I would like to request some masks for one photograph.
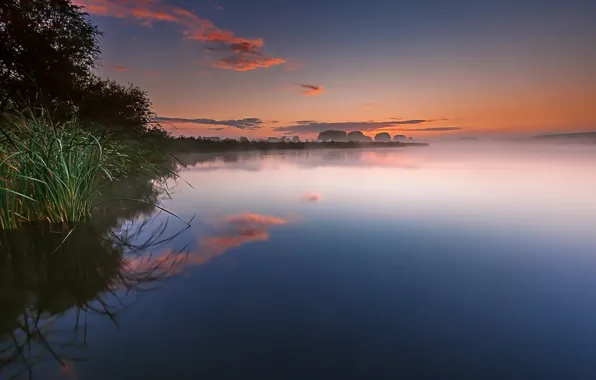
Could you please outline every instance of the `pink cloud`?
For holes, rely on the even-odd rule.
[[[157,0],[74,0],[75,5],[84,6],[89,13],[93,15],[121,18],[134,18],[146,26],[151,26],[152,22],[156,21],[173,23],[184,27],[183,35],[189,39],[202,41],[209,44],[207,50],[227,54],[227,57],[220,58],[212,64],[213,67],[238,71],[249,71],[284,64],[286,60],[276,57],[267,56],[263,50],[264,41],[260,38],[245,38],[236,36],[233,32],[220,29],[211,21],[200,17],[193,12],[183,8],[168,6]]]
[[[321,194],[313,192],[312,192],[305,194],[305,196],[303,198],[304,200],[309,201],[317,201],[321,199]]]
[[[289,219],[254,213],[242,213],[236,215],[224,216],[215,226],[215,231],[212,235],[198,238],[199,250],[191,253],[175,253],[168,250],[157,256],[153,257],[148,256],[131,258],[126,263],[126,270],[133,272],[154,272],[172,275],[179,273],[189,266],[202,265],[223,254],[229,250],[251,242],[266,241],[270,239],[269,231],[272,227],[286,225]]]

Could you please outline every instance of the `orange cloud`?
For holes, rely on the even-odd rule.
[[[184,9],[175,7],[176,8],[172,8],[172,13],[173,13],[179,16],[184,17],[190,20],[194,20],[196,22],[200,22],[201,20],[198,16],[191,12]],[[208,20],[204,20],[202,21],[206,21]]]
[[[248,56],[250,57],[242,56],[235,56],[220,60],[214,63],[212,67],[237,71],[247,71],[254,70],[260,68],[267,68],[275,65],[279,65],[285,63],[285,60],[278,58],[271,58],[255,56]]]
[[[264,46],[264,40],[260,38],[254,39],[248,39],[235,36],[231,31],[217,29],[211,22],[202,24],[201,29],[195,31],[191,34],[187,34],[187,38],[211,42],[219,42],[224,43],[230,47],[232,51],[244,53],[254,53]],[[206,49],[214,51],[221,50],[213,46]]]
[[[200,250],[190,253],[176,253],[169,251],[164,251],[161,255],[154,257],[149,256],[132,258],[126,261],[126,270],[133,272],[155,272],[172,275],[180,273],[185,267],[205,264],[215,258],[222,255],[230,249],[238,247],[251,242],[264,241],[269,240],[269,229],[274,226],[280,226],[288,223],[288,219],[254,213],[243,213],[238,215],[226,216],[215,226],[216,232],[210,236],[197,238]]]
[[[224,217],[225,221],[233,225],[240,227],[265,227],[273,225],[282,225],[287,224],[286,220],[281,218],[263,215],[254,213],[245,213],[234,216],[230,216]]]
[[[102,15],[108,15],[109,13],[109,9],[107,5],[95,4],[90,4],[86,6],[88,12],[93,14]],[[79,5],[82,6],[82,4],[80,4],[83,0],[76,0],[74,1],[75,5]]]
[[[324,86],[317,85],[303,84],[298,85],[302,88],[302,94],[308,96],[313,96],[323,94],[326,90],[322,87]]]
[[[151,21],[158,21],[181,22],[181,20],[166,7],[156,2],[143,0],[123,0],[119,1],[115,0],[74,0],[73,3],[79,6],[85,7],[88,13],[101,16],[124,18],[131,17],[145,22],[149,26]]]
[[[85,7],[90,14],[120,18],[132,18],[141,21],[143,25],[150,26],[153,21],[171,22],[186,27],[182,32],[187,39],[199,40],[211,44],[205,49],[209,51],[228,53],[228,57],[216,61],[212,66],[218,68],[240,71],[247,71],[279,65],[286,63],[284,59],[267,56],[263,51],[264,40],[260,38],[249,39],[236,36],[233,32],[220,29],[209,20],[201,18],[191,11],[178,7],[172,7],[161,3],[157,0],[74,0],[74,4]]]
[[[128,66],[122,65],[116,65],[112,67],[113,69],[114,70],[118,72],[125,72],[129,70],[130,68]]]

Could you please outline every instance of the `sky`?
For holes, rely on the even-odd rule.
[[[163,125],[177,135],[237,137],[246,136],[251,138],[290,135],[313,138],[323,129],[360,130],[371,136],[380,131],[423,138],[442,136],[529,135],[553,132],[596,131],[596,1],[592,0],[450,0],[303,0],[299,1],[247,0],[72,0],[85,8],[103,33],[101,74],[122,83],[132,82],[147,91]]]

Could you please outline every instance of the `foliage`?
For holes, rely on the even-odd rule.
[[[124,134],[121,138],[136,138],[147,135],[163,138],[168,137],[159,125],[153,124],[155,116],[147,93],[135,85],[121,85],[112,80],[99,78],[92,72],[98,63],[100,51],[99,40],[101,33],[81,7],[72,4],[71,0],[8,0],[0,3],[0,114],[7,109],[16,112],[27,108],[36,110],[41,109],[51,112],[53,121],[64,121],[76,116],[86,126],[93,124],[95,128]]]
[[[385,132],[383,132],[375,135],[374,140],[377,142],[387,142],[391,141],[391,137],[389,133]]]
[[[350,141],[369,142],[373,140],[368,136],[364,135],[361,131],[352,131],[347,134],[347,139]]]
[[[121,85],[111,80],[104,80],[95,76],[78,103],[77,117],[84,122],[93,123],[111,133],[121,133],[128,137],[137,137],[144,134],[148,130],[156,116],[153,111],[151,101],[147,93],[138,87],[131,84],[127,86]]]
[[[154,167],[145,162],[134,149],[117,140],[113,140],[90,133],[75,120],[64,123],[54,123],[47,118],[19,114],[4,117],[1,124],[0,145],[0,229],[11,228],[23,223],[43,220],[51,222],[77,222],[86,219],[93,209],[98,187],[103,183],[114,179],[129,172],[129,167]]]
[[[42,106],[60,113],[68,111],[73,99],[80,97],[92,75],[92,70],[96,63],[100,53],[99,40],[101,33],[92,23],[82,8],[72,4],[71,0],[3,0],[0,4],[0,89],[4,91],[3,106],[9,105],[16,109],[31,105]]]
[[[174,239],[188,227],[181,228],[177,233],[173,233],[167,222],[158,222],[159,214],[149,218],[142,218],[124,226],[121,219],[101,218],[85,224],[58,224],[40,223],[30,224],[16,230],[0,230],[0,330],[0,372],[3,378],[20,378],[20,374],[28,373],[31,379],[34,367],[48,360],[55,361],[64,368],[73,360],[81,357],[87,344],[88,316],[107,317],[117,324],[117,314],[133,304],[138,292],[151,289],[172,276],[171,265],[179,265],[186,256],[177,250],[159,260],[152,258],[151,250],[159,249],[160,245]],[[55,319],[66,313],[71,314],[57,325]],[[73,349],[77,351],[75,359],[72,355]]]
[[[318,140],[321,141],[346,141],[347,139],[347,134],[345,131],[333,130],[328,130],[321,132],[318,136]]]

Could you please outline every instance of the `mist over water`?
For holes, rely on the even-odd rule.
[[[181,155],[180,179],[169,181],[170,198],[164,196],[159,205],[177,216],[156,210],[145,215],[146,226],[128,240],[156,243],[123,258],[125,273],[150,273],[155,267],[165,279],[144,293],[131,286],[126,294],[135,300],[109,317],[95,314],[87,320],[84,345],[68,352],[85,361],[71,360],[63,367],[45,350],[46,359],[31,372],[38,378],[117,379],[173,378],[183,379],[314,378],[437,379],[450,378],[499,379],[596,378],[596,238],[593,231],[596,224],[596,145],[461,142],[402,149],[293,151],[262,153]],[[76,317],[74,308],[64,307],[52,324],[70,332]],[[143,222],[138,218],[123,225],[129,229]],[[115,301],[115,296],[104,290],[102,300]],[[108,260],[112,272],[118,272],[114,259]],[[149,239],[158,230],[163,238]]]

